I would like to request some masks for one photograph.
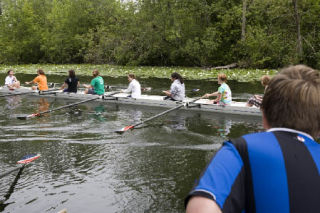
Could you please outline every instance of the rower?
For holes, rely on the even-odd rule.
[[[60,89],[64,89],[63,92],[76,93],[77,93],[77,89],[80,84],[79,79],[76,77],[75,72],[74,70],[69,70],[68,73],[69,71],[69,76],[65,81],[63,85],[62,85]],[[66,87],[68,88],[65,88]]]
[[[39,84],[36,86],[32,86],[32,90],[36,90],[38,89],[40,91],[48,90],[47,79],[43,70],[42,69],[38,69],[37,72],[38,76],[31,81],[29,82],[24,82],[27,84]]]
[[[11,69],[7,72],[8,76],[5,79],[5,84],[10,90],[14,90],[16,88],[20,88],[20,83],[14,75],[14,73],[12,69]]]
[[[171,79],[172,83],[170,87],[170,90],[162,92],[166,94],[166,97],[163,99],[165,100],[182,101],[184,100],[185,96],[185,85],[182,76],[176,72],[175,72],[171,74]]]
[[[219,90],[210,94],[208,93],[202,96],[202,98],[207,98],[213,96],[217,96],[217,98],[208,102],[208,103],[224,105],[230,105],[232,100],[232,95],[230,87],[226,84],[227,78],[227,77],[225,74],[222,73],[218,74],[218,84],[222,85],[217,89]]]
[[[263,96],[259,95],[255,95],[249,98],[247,103],[246,106],[250,107],[255,106],[259,108],[260,108],[262,101]],[[269,83],[271,79],[270,76],[266,75],[265,75],[261,77],[261,85],[265,87],[264,92],[265,92]]]
[[[131,94],[127,97],[138,98],[141,96],[141,88],[140,84],[136,79],[135,75],[133,74],[128,74],[128,81],[130,82],[128,88],[124,90],[120,90],[122,91],[120,92],[129,93]]]
[[[91,82],[90,85],[84,84],[84,87],[88,88],[83,92],[86,94],[92,94],[103,95],[105,91],[104,85],[104,81],[102,77],[100,75],[99,77],[99,72],[98,70],[94,70],[92,73],[93,77],[94,77]]]

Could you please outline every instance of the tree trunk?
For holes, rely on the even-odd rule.
[[[243,0],[243,5],[242,16],[242,20],[241,35],[241,41],[245,41],[246,37],[246,16],[247,4],[247,0]]]
[[[292,1],[294,8],[294,15],[296,24],[297,38],[297,51],[299,62],[302,58],[303,51],[302,46],[302,41],[300,25],[300,17],[298,11],[298,0],[292,0]]]
[[[217,69],[215,70],[224,69],[232,69],[238,67],[238,64],[237,63],[233,63],[228,65],[222,66],[213,67],[210,69]]]

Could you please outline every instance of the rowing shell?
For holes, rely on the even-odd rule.
[[[185,107],[181,110],[200,111],[215,112],[219,113],[232,114],[244,115],[261,116],[261,112],[259,108],[253,107],[247,107],[245,102],[234,102],[229,106],[223,106],[215,104],[208,104],[209,99],[200,99],[192,103],[191,103],[195,98],[186,98],[183,102],[179,101],[163,100],[164,96],[150,95],[143,95],[139,98],[134,98],[128,97],[128,94],[124,93],[119,93],[110,97],[106,97],[102,99],[98,99],[95,101],[110,103],[146,106],[167,108],[171,108],[185,103]],[[73,93],[63,93],[62,91],[58,91],[53,93],[43,94],[39,94],[36,90],[34,93],[26,94],[28,95],[46,97],[52,97],[64,99],[68,99],[81,100],[90,99],[98,95],[84,94],[83,92]],[[24,88],[16,89],[16,91],[12,91],[5,87],[0,87],[0,93],[26,92],[31,90],[28,88]],[[113,92],[106,92],[105,95],[108,95]]]

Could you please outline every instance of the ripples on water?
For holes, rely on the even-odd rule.
[[[89,103],[79,106],[75,109],[61,110],[42,117],[25,120],[18,120],[14,117],[18,114],[29,114],[70,103],[64,100],[26,97],[18,97],[1,99],[0,120],[1,125],[0,154],[1,172],[5,171],[16,166],[16,161],[26,154],[35,153],[40,153],[41,157],[25,168],[14,186],[10,187],[17,174],[16,172],[0,180],[0,199],[5,200],[0,206],[0,212],[56,212],[65,208],[72,212],[183,212],[183,200],[191,188],[194,182],[214,153],[228,137],[237,137],[243,134],[262,129],[259,118],[246,118],[206,113],[192,113],[181,110],[153,121],[146,125],[121,135],[114,133],[115,130],[149,117],[165,109],[149,108],[133,106],[102,105],[98,103]]]

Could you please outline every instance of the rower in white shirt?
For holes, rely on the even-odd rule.
[[[175,72],[171,74],[171,79],[172,83],[170,87],[170,90],[164,91],[162,92],[166,94],[166,98],[165,96],[164,100],[183,101],[185,98],[185,85],[183,79],[181,75]]]
[[[135,75],[133,74],[128,74],[128,81],[130,82],[128,88],[124,90],[121,91],[125,93],[129,93],[131,94],[127,97],[138,98],[141,96],[141,88],[140,84],[136,79]]]
[[[5,84],[8,88],[14,90],[12,89],[18,88],[20,87],[20,83],[14,75],[13,69],[12,71],[11,69],[7,72],[8,76],[5,79]]]

